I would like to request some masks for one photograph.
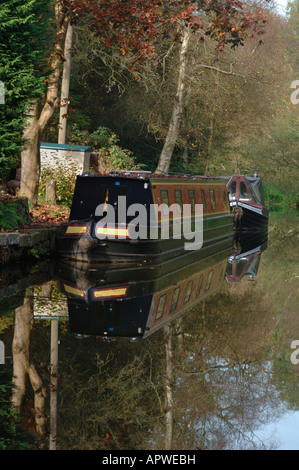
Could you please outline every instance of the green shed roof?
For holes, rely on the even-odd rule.
[[[83,152],[87,152],[91,151],[91,147],[90,146],[70,145],[66,144],[50,143],[41,142],[40,144],[40,148],[48,149],[61,150],[70,150]]]

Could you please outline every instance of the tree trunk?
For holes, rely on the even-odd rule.
[[[189,155],[188,154],[188,148],[186,143],[186,148],[185,146],[181,159],[182,157],[182,163],[184,170],[187,170],[188,166]]]
[[[216,75],[215,80],[215,84],[213,92],[213,101],[214,105],[213,106],[210,124],[208,145],[207,152],[207,156],[206,163],[205,172],[204,176],[208,176],[212,152],[213,143],[214,137],[215,122],[216,106],[217,101],[218,103],[217,92],[219,84],[219,71],[218,69]],[[219,58],[219,51],[217,51],[216,59],[218,62]]]
[[[210,128],[210,132],[208,144],[207,154],[207,158],[206,163],[205,172],[204,176],[208,176],[209,169],[211,156],[213,142],[214,132],[214,113],[211,118]]]
[[[27,125],[24,131],[24,137],[25,143],[24,148],[21,154],[21,166],[22,170],[21,175],[20,196],[28,197],[31,201],[36,202],[38,193],[38,187],[40,175],[40,141],[56,110],[60,101],[59,96],[61,72],[61,65],[63,61],[63,54],[66,35],[71,16],[67,14],[67,10],[63,10],[61,2],[58,0],[55,1],[55,10],[57,29],[56,38],[51,57],[50,65],[51,73],[48,78],[48,85],[43,106],[39,107],[39,103],[37,102],[31,105]]]
[[[46,386],[43,383],[42,379],[39,374],[34,364],[30,363],[28,373],[30,381],[34,394],[34,412],[36,432],[39,438],[44,438],[46,433],[46,424],[45,405],[45,401],[47,394]],[[44,447],[44,443],[41,443],[41,447]]]
[[[64,55],[65,59],[61,89],[61,97],[60,112],[59,125],[58,144],[65,144],[66,142],[67,121],[67,117],[69,102],[69,92],[71,69],[71,50],[72,46],[73,26],[69,23],[68,27],[65,43]]]
[[[181,48],[180,52],[179,69],[178,83],[175,102],[173,108],[172,115],[168,131],[156,171],[156,173],[168,173],[173,152],[179,133],[183,108],[184,93],[186,73],[186,65],[188,45],[191,34],[190,28],[186,27],[184,30]]]
[[[165,326],[164,328],[166,335],[166,371],[166,412],[165,417],[166,421],[165,444],[165,450],[171,450],[172,446],[173,430],[173,398],[172,389],[173,385],[172,362],[172,326]]]
[[[21,411],[24,397],[26,390],[26,377],[28,373],[29,365],[30,336],[33,323],[33,312],[32,299],[25,297],[23,305],[15,310],[15,321],[14,334],[12,348],[13,363],[14,391],[12,397],[12,403],[19,413]]]
[[[57,423],[57,401],[58,371],[58,337],[59,331],[58,324],[58,320],[52,319],[51,324],[51,373],[50,412],[50,429],[49,446],[49,450],[56,450]]]
[[[45,434],[46,419],[45,412],[45,406],[46,388],[43,384],[42,380],[37,371],[37,370],[30,357],[30,345],[31,333],[34,321],[32,296],[33,298],[34,289],[30,288],[28,297],[25,297],[23,305],[15,310],[15,325],[12,349],[13,359],[13,379],[15,387],[12,396],[12,403],[18,412],[21,412],[26,389],[26,379],[28,374],[34,394],[34,411],[37,435],[43,437]]]
[[[21,173],[20,190],[19,195],[26,197],[35,202],[37,198],[39,177],[40,177],[40,130],[38,120],[38,101],[32,103],[28,115],[28,121],[24,131],[23,137],[26,142],[21,154]]]

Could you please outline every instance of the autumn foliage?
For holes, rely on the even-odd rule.
[[[173,38],[174,41],[186,43],[186,29],[188,29],[188,42],[191,33],[196,34],[198,41],[203,41],[207,37],[211,37],[221,52],[227,43],[234,48],[244,42],[247,37],[263,34],[263,29],[266,21],[261,11],[247,9],[244,2],[237,0],[136,0],[129,1],[121,0],[55,0],[54,5],[55,9],[56,35],[52,50],[49,55],[49,75],[46,81],[46,92],[31,106],[26,127],[23,136],[28,145],[22,149],[21,158],[22,175],[21,180],[20,195],[28,198],[32,201],[36,201],[40,176],[39,143],[53,119],[54,114],[60,103],[60,88],[63,59],[62,55],[69,23],[76,23],[83,17],[89,22],[89,26],[105,45],[108,48],[113,45],[119,48],[123,55],[129,55],[131,63],[127,65],[133,70],[137,68],[149,59],[157,59],[157,47],[164,38]],[[183,76],[179,81],[183,82]]]
[[[263,34],[266,20],[262,11],[251,11],[245,8],[245,3],[239,0],[155,0],[135,0],[87,1],[72,2],[72,8],[76,7],[77,17],[79,11],[87,13],[91,16],[91,26],[102,38],[107,47],[117,44],[124,55],[130,53],[134,54],[135,59],[156,58],[156,43],[163,38],[172,36],[174,40],[180,41],[184,26],[189,26],[197,35],[199,41],[203,41],[206,36],[210,36],[217,41],[219,49],[223,50],[225,43],[229,44],[234,47],[244,43],[245,38]]]

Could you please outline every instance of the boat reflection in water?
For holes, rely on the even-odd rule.
[[[192,254],[186,255],[186,262],[183,268],[181,262],[177,265],[175,260],[150,268],[135,264],[123,269],[114,265],[99,267],[62,261],[57,265],[57,275],[61,283],[61,289],[67,296],[70,332],[82,335],[94,335],[105,338],[127,337],[132,338],[146,338],[163,326],[174,320],[205,299],[216,293],[225,282],[225,278],[230,282],[239,282],[245,274],[256,274],[261,253],[266,247],[265,233],[262,238],[251,235],[246,238],[236,234],[233,245],[233,255],[231,248],[199,260],[192,259]]]
[[[243,277],[248,276],[250,280],[256,276],[258,271],[262,252],[267,249],[268,232],[258,231],[250,234],[242,233],[236,233],[234,239],[232,254],[228,259],[226,271],[226,280],[230,283],[239,283]]]

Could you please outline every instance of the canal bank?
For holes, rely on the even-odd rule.
[[[11,262],[43,256],[55,254],[55,238],[61,224],[55,220],[45,221],[44,223],[33,217],[30,212],[27,198],[9,197],[1,198],[0,205],[0,265],[5,265]]]
[[[38,257],[44,255],[51,255],[55,254],[55,236],[60,226],[53,226],[55,227],[37,228],[28,229],[17,231],[0,233],[0,264],[6,264],[14,261],[32,257]]]

